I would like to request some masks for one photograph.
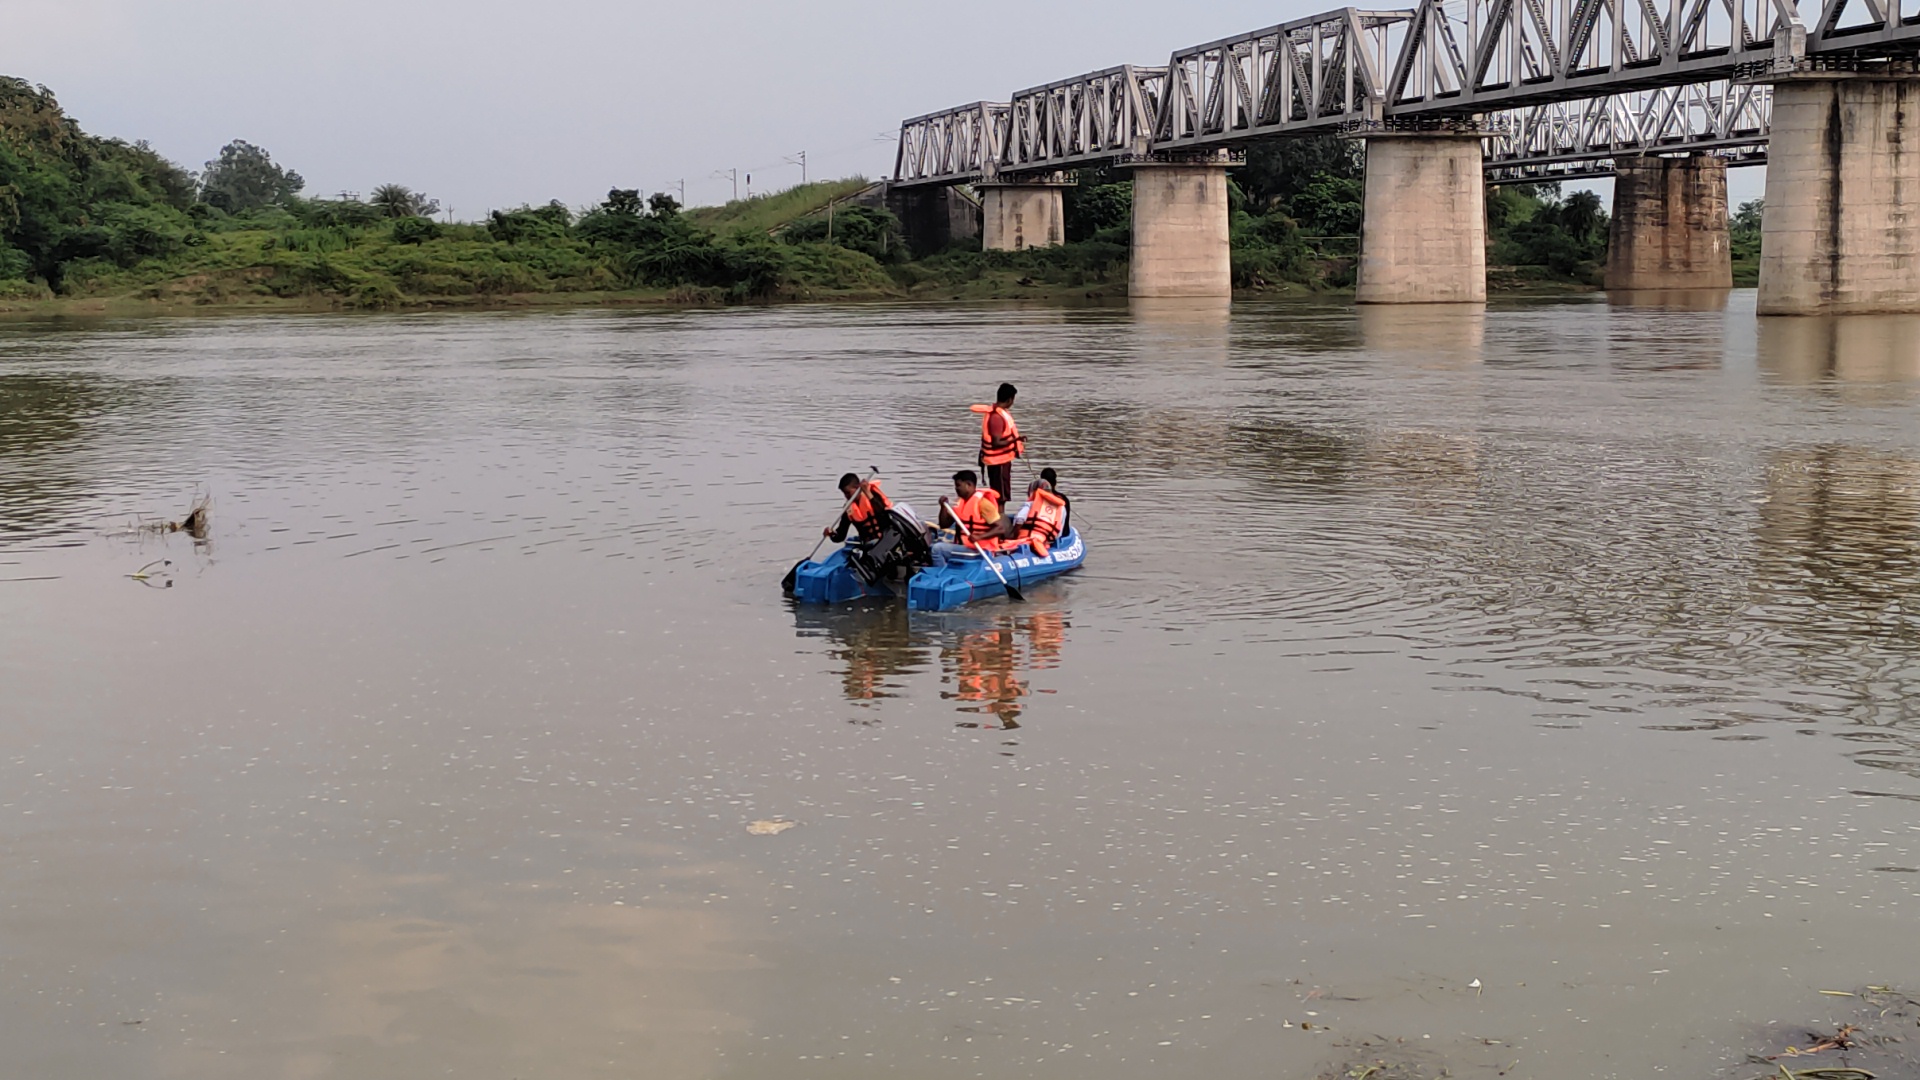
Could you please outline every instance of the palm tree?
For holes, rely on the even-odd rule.
[[[418,216],[430,217],[439,211],[439,203],[400,184],[383,184],[373,190],[370,200],[371,204],[382,209],[387,217],[396,218]]]

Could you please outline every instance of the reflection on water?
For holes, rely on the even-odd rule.
[[[830,643],[826,655],[841,665],[843,693],[848,702],[863,709],[852,721],[858,724],[878,723],[873,706],[909,692],[912,676],[939,664],[939,698],[953,702],[961,713],[981,717],[959,722],[959,726],[1016,729],[1032,690],[1032,673],[1058,668],[1070,625],[1063,610],[1045,607],[982,605],[980,610],[938,614],[912,613],[898,601],[852,604],[835,607],[794,604],[796,623],[802,637],[825,637]],[[1057,582],[1045,592],[1058,593]]]
[[[802,636],[825,637],[830,641],[826,656],[844,666],[843,693],[849,702],[866,707],[901,694],[906,689],[906,677],[928,667],[933,637],[923,627],[919,633],[904,603],[896,600],[830,606],[793,603],[796,624]],[[878,723],[878,714],[868,712],[855,722]]]
[[[1771,317],[1758,319],[1758,358],[1761,369],[1778,382],[1789,384],[1813,384],[1831,380],[1871,399],[1883,395],[1887,384],[1904,384],[1920,380],[1920,315],[1887,315],[1795,318]]]
[[[986,617],[984,626],[960,626],[952,628],[940,647],[944,671],[942,697],[959,703],[960,711],[982,715],[981,721],[960,723],[962,727],[998,727],[1008,730],[1018,728],[1024,700],[1031,691],[1029,673],[1058,667],[1069,626],[1063,613],[1057,610],[1039,610],[1022,614],[998,613]]]
[[[1392,353],[1415,353],[1434,365],[1451,367],[1478,364],[1482,358],[1487,316],[1484,306],[1473,304],[1369,305],[1359,305],[1355,310],[1364,346],[1371,350]]]
[[[1766,492],[1756,532],[1756,582],[1759,601],[1777,632],[1793,641],[1798,664],[1824,672],[1821,681],[1846,689],[1845,715],[1861,728],[1839,732],[1842,738],[1871,745],[1850,755],[1860,765],[1920,775],[1920,640],[1920,457],[1907,453],[1830,445],[1775,452],[1768,462]]]
[[[71,512],[88,479],[79,457],[86,447],[85,425],[108,409],[111,384],[99,378],[47,373],[15,374],[0,370],[0,534],[33,539],[58,530],[56,523]]]
[[[1725,311],[1729,305],[1731,289],[1655,289],[1651,290],[1610,290],[1607,294],[1608,303],[1613,307],[1635,309],[1662,309],[1682,311],[1713,312]]]

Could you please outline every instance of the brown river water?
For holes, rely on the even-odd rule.
[[[1920,320],[1756,320],[1750,291],[1719,305],[1511,304],[1476,313],[1303,304],[1194,308],[817,307],[713,311],[15,321],[0,326],[0,1071],[21,1078],[1010,1078],[1309,1077],[1379,1051],[1460,1077],[1740,1077],[1766,1023],[1824,1019],[1822,990],[1920,983]],[[974,403],[1010,379],[1037,464],[1059,467],[1090,553],[1078,575],[952,614],[794,608],[776,584],[837,511],[836,477],[869,466],[924,511],[975,452]],[[206,539],[145,529],[206,495],[213,501]]]

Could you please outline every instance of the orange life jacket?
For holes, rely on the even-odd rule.
[[[971,407],[974,411],[983,413],[980,460],[984,466],[994,466],[1008,463],[1024,453],[1024,442],[1010,413],[1005,408],[996,405],[975,405]],[[1005,433],[996,439],[991,432],[991,422],[996,413],[1002,417],[1005,423]]]
[[[890,509],[891,503],[882,491],[876,479],[864,483],[847,507],[846,516],[850,523],[864,530],[875,524],[880,513]]]
[[[985,551],[999,551],[1002,545],[998,539],[982,539],[981,535],[992,525],[984,516],[983,506],[988,505],[998,505],[992,489],[982,487],[976,489],[974,494],[951,509],[952,516],[964,526],[962,542],[966,546]]]
[[[1065,519],[1066,504],[1063,498],[1047,490],[1037,490],[1032,494],[1029,516],[1017,538],[1028,543],[1036,556],[1044,557],[1048,555],[1050,546],[1059,539]]]

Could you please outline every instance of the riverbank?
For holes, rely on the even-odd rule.
[[[0,317],[128,317],[197,314],[271,314],[370,311],[470,311],[644,308],[689,309],[729,306],[730,300],[717,290],[641,288],[620,290],[544,292],[408,298],[368,306],[321,293],[294,295],[149,291],[124,295],[0,299]],[[790,289],[751,301],[759,305],[920,301],[937,303],[1006,301],[1052,303],[1095,301],[1123,303],[1128,299],[1124,280],[1082,284],[1047,282],[1003,272],[958,284],[866,290]],[[1580,283],[1529,280],[1504,268],[1495,268],[1488,277],[1491,297],[1573,296],[1603,291]],[[1234,291],[1234,299],[1351,298],[1353,288],[1321,288],[1284,282]]]

